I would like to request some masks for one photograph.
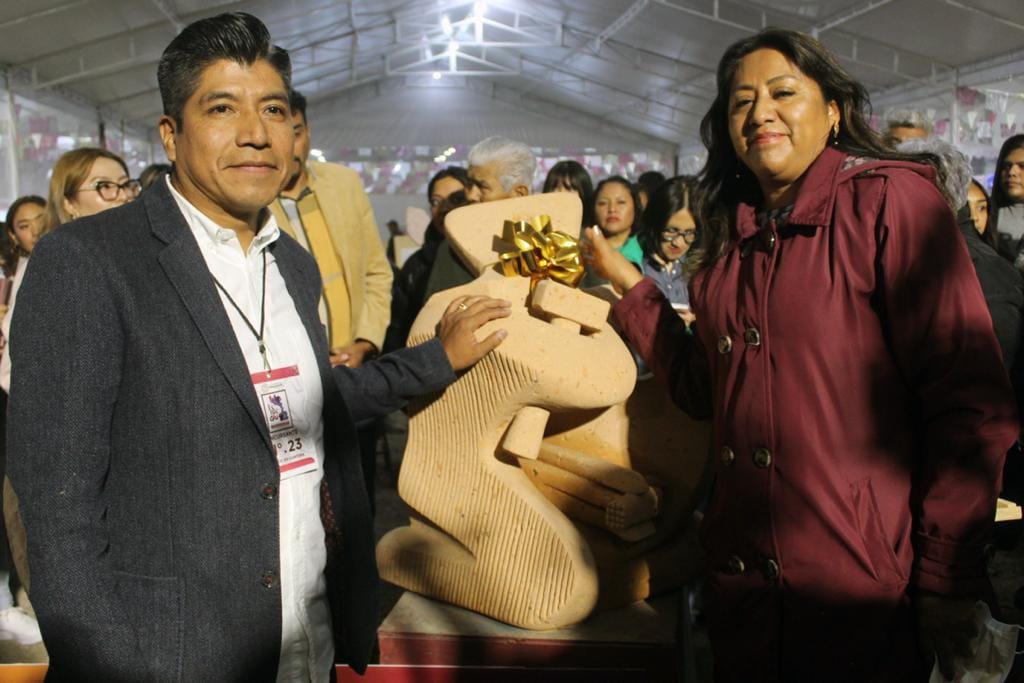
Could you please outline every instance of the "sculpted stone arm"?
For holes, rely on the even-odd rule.
[[[116,581],[108,556],[109,540],[104,520],[108,505],[103,489],[111,458],[110,428],[117,395],[123,355],[122,331],[114,297],[99,259],[74,239],[74,230],[61,229],[41,239],[36,249],[21,289],[12,327],[13,379],[8,421],[8,471],[19,500],[28,539],[33,601],[52,664],[51,673],[54,677],[143,680],[148,672],[133,670],[143,662],[136,637],[117,598]]]

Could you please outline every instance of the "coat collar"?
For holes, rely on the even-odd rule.
[[[255,393],[247,366],[213,280],[194,237],[165,183],[156,183],[152,189],[141,196],[153,235],[167,245],[158,253],[158,261],[199,331],[209,351],[261,435],[269,450],[274,452],[269,432]]]
[[[826,147],[812,163],[803,176],[793,209],[788,218],[787,224],[809,226],[823,226],[829,223],[836,195],[837,181],[847,154],[832,147]],[[757,217],[757,206],[742,201],[737,207],[736,220],[737,236],[739,240],[747,239],[758,231]]]

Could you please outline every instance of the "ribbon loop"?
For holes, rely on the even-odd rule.
[[[519,221],[505,220],[501,239],[511,245],[511,249],[500,254],[500,266],[504,275],[510,277],[518,275],[531,278],[531,291],[541,279],[551,279],[571,287],[576,287],[585,274],[577,238],[565,233],[553,230],[549,215],[539,215],[527,220]]]

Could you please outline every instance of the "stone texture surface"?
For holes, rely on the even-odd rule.
[[[548,630],[579,623],[597,608],[621,606],[681,584],[696,573],[700,561],[691,517],[708,450],[709,425],[691,421],[668,403],[663,390],[649,381],[637,383],[635,362],[626,346],[607,322],[608,302],[556,283],[541,282],[532,294],[528,277],[505,277],[485,265],[497,261],[494,239],[505,218],[527,218],[540,213],[552,215],[554,228],[580,224],[561,196],[548,195],[463,208],[449,215],[449,236],[483,273],[471,284],[436,294],[427,304],[411,330],[410,343],[426,341],[452,298],[467,294],[484,294],[512,301],[513,316],[482,328],[481,337],[500,326],[510,333],[504,343],[439,396],[429,397],[410,407],[409,439],[398,481],[399,495],[415,512],[409,525],[390,531],[377,546],[382,578],[418,593],[446,601],[525,629]],[[490,238],[479,234],[481,225],[493,225]]]

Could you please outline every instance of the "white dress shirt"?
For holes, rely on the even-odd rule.
[[[279,481],[280,584],[282,604],[282,640],[277,681],[327,681],[334,657],[331,617],[325,581],[326,549],[320,514],[320,486],[323,474],[323,389],[313,348],[273,256],[266,252],[266,291],[264,339],[271,368],[299,367],[300,387],[288,397],[294,421],[304,442],[314,444],[317,466],[314,470]],[[244,254],[235,231],[218,226],[176,191],[168,178],[168,185],[198,244],[209,271],[227,292],[254,328],[259,331],[265,250],[281,235],[271,212]],[[266,369],[255,335],[223,291],[217,289],[251,375]]]

